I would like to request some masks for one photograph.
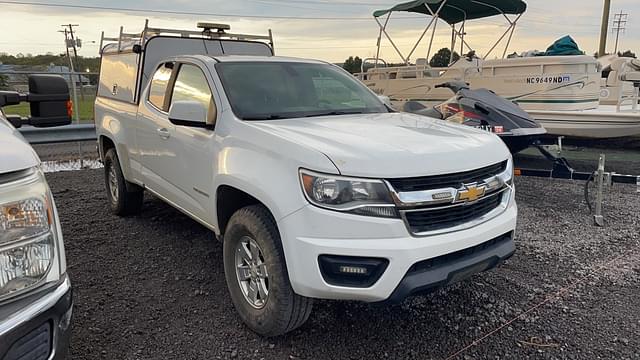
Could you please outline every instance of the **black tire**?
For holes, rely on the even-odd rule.
[[[116,150],[112,148],[107,151],[104,158],[105,180],[105,184],[111,209],[113,213],[120,216],[133,215],[139,213],[142,207],[144,191],[141,187],[132,183],[127,182],[123,176]]]
[[[225,274],[228,287],[233,303],[243,322],[250,328],[257,333],[264,336],[278,336],[298,328],[307,320],[312,310],[313,300],[296,294],[290,284],[279,234],[276,224],[270,213],[263,205],[253,205],[242,208],[232,215],[228,223],[224,237],[223,251]],[[236,254],[240,242],[246,241],[247,237],[252,238],[259,247],[268,276],[268,296],[261,308],[256,308],[244,294],[236,270],[237,263]]]

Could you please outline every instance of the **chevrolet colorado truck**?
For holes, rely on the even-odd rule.
[[[33,149],[16,129],[26,123],[38,127],[64,125],[70,123],[68,87],[65,80],[58,76],[37,75],[29,78],[30,93],[26,94],[0,90],[0,359],[29,359],[38,360],[61,359],[66,356],[71,332],[72,302],[72,292],[69,278],[66,271],[66,260],[60,223],[54,200],[41,168],[39,158]],[[5,114],[2,106],[18,104],[23,101],[30,102],[32,116],[28,119]]]
[[[392,110],[379,97],[341,68],[321,61],[273,56],[271,44],[250,38],[205,26],[205,31],[175,31],[175,36],[166,35],[171,31],[147,28],[132,40],[123,35],[103,47],[99,90],[95,103],[96,125],[100,155],[104,162],[106,187],[111,209],[120,216],[141,212],[144,192],[151,193],[213,231],[223,243],[223,260],[228,291],[240,317],[251,329],[265,336],[277,336],[303,325],[311,312],[313,299],[358,300],[368,302],[397,302],[494,267],[515,253],[514,234],[517,214],[511,154],[497,136],[481,130]]]

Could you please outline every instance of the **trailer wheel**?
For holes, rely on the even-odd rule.
[[[107,194],[112,212],[117,215],[122,216],[131,215],[139,213],[142,207],[143,199],[143,189],[135,184],[127,182],[123,176],[116,150],[112,148],[107,151],[104,158],[105,182]]]
[[[264,206],[252,205],[243,208],[234,213],[228,223],[224,237],[223,251],[225,275],[229,291],[234,305],[244,323],[255,332],[264,336],[278,336],[295,329],[302,325],[308,318],[312,309],[313,300],[296,294],[291,287],[289,280],[278,230],[272,216]]]

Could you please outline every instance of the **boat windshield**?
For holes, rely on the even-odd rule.
[[[236,116],[244,120],[270,120],[319,116],[390,112],[389,108],[374,94],[355,78],[336,66],[328,64],[289,62],[240,61],[242,62],[223,62],[215,65],[232,108]]]

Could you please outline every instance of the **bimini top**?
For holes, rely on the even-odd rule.
[[[443,3],[445,3],[437,16],[452,25],[467,20],[482,18],[503,14],[517,15],[526,12],[526,4],[521,0],[415,0],[410,2],[401,3],[391,8],[383,10],[378,10],[373,13],[373,17],[379,17],[394,11],[401,11],[419,13],[428,15],[435,14]]]

